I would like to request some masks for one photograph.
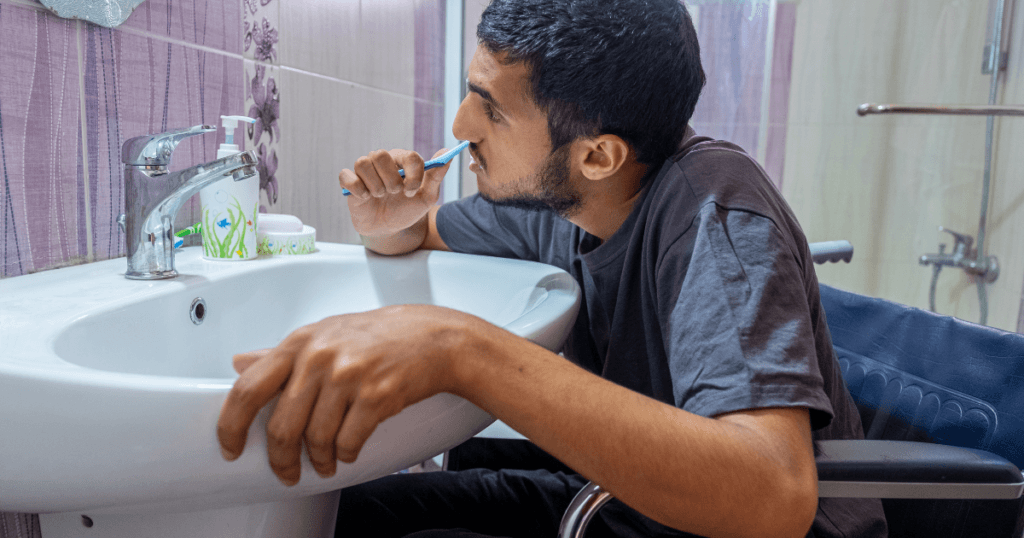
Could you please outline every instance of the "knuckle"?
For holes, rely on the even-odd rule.
[[[358,448],[351,447],[349,442],[345,441],[340,441],[335,445],[337,459],[346,463],[350,463],[354,462],[359,452]]]
[[[220,440],[235,440],[243,431],[239,425],[235,423],[229,423],[219,422],[217,425],[217,435]]]
[[[425,161],[419,153],[414,152],[410,152],[408,156],[406,157],[409,162],[414,165],[418,167],[422,167]]]
[[[285,448],[294,446],[298,442],[299,437],[296,431],[287,424],[279,421],[272,421],[267,427],[267,433],[268,445],[273,448]]]
[[[350,364],[341,364],[332,369],[329,376],[329,382],[335,386],[348,386],[357,382],[360,376],[359,370]]]
[[[321,430],[307,430],[305,437],[305,441],[310,449],[311,457],[314,453],[317,455],[325,454],[333,449],[334,436]]]
[[[255,380],[248,376],[243,375],[238,378],[229,396],[229,400],[244,409],[250,409],[260,404],[260,400],[258,392],[258,387]]]

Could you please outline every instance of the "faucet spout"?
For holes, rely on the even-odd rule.
[[[256,165],[258,161],[255,152],[250,150],[176,172],[168,172],[166,166],[171,152],[161,153],[167,159],[161,164],[150,159],[138,161],[124,157],[126,190],[124,229],[126,234],[127,264],[126,278],[146,280],[173,278],[178,274],[174,266],[173,237],[173,220],[183,203],[203,188],[217,181],[230,179],[238,181],[254,176],[257,172]],[[154,137],[141,137],[125,142],[124,154],[141,152],[141,149],[127,149],[131,145],[138,146],[143,138],[148,143],[160,143],[161,134]],[[192,131],[179,131],[171,133],[179,137],[184,132],[189,136],[207,131],[194,127]]]

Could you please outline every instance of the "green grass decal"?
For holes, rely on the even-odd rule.
[[[248,249],[245,243],[247,228],[247,221],[251,223],[244,213],[239,202],[235,199],[234,208],[227,207],[228,216],[214,223],[208,208],[203,208],[202,232],[204,255],[216,258],[249,258]],[[219,235],[218,231],[227,231],[223,238]]]

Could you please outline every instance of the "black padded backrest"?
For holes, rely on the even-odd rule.
[[[949,445],[989,450],[997,425],[996,409],[987,402],[932,381],[905,372],[881,362],[837,347],[837,356],[844,379],[859,408],[867,439],[880,439],[934,442]]]
[[[994,452],[1024,469],[1024,335],[1002,331],[880,299],[871,298],[821,285],[821,297],[842,374],[860,411],[866,438],[933,442]],[[1018,537],[1024,524],[1024,500],[1009,501],[945,501],[883,500],[892,536],[1011,536]]]
[[[887,422],[877,426],[869,412],[864,431],[870,438],[923,439],[992,451],[1024,469],[1024,335],[982,326],[881,299],[867,297],[821,285],[821,299],[844,377],[856,402]],[[906,426],[891,425],[893,417]]]

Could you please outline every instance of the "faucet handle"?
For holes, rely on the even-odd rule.
[[[127,165],[140,166],[167,166],[170,162],[172,153],[178,144],[186,138],[204,133],[216,131],[216,128],[206,125],[197,125],[190,128],[178,129],[159,134],[134,137],[124,142],[122,146],[122,162]]]
[[[953,251],[957,253],[958,247],[962,244],[965,248],[965,254],[970,252],[974,240],[972,236],[956,232],[940,225],[938,228],[940,232],[946,232],[952,235],[955,241]]]

